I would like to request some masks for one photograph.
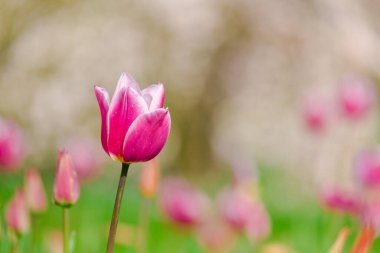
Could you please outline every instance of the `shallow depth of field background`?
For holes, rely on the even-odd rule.
[[[325,186],[333,183],[347,187],[354,184],[350,166],[353,155],[363,147],[375,145],[379,138],[378,108],[373,109],[366,119],[354,124],[338,118],[326,134],[316,137],[306,130],[300,117],[300,101],[305,93],[318,92],[334,97],[339,79],[346,75],[361,75],[378,83],[380,79],[380,5],[378,1],[362,0],[314,0],[264,1],[256,0],[222,1],[186,0],[182,1],[160,0],[153,1],[49,0],[0,0],[0,116],[14,120],[25,129],[28,140],[28,157],[22,168],[33,166],[40,169],[50,198],[55,169],[56,152],[68,139],[80,136],[93,137],[100,151],[100,114],[93,90],[94,83],[104,87],[112,94],[118,78],[122,71],[130,72],[143,87],[161,80],[166,88],[166,103],[172,115],[172,132],[160,158],[163,176],[174,175],[185,177],[194,185],[206,192],[211,198],[230,181],[231,167],[236,160],[244,160],[257,169],[261,194],[274,224],[272,234],[263,244],[270,242],[282,242],[298,252],[313,253],[326,252],[341,227],[346,224],[355,231],[357,225],[348,218],[326,212],[319,205],[318,194]],[[105,162],[100,176],[93,182],[82,185],[80,201],[72,209],[72,228],[76,230],[77,252],[103,252],[105,248],[108,223],[111,216],[120,166],[100,152]],[[149,233],[149,252],[202,252],[195,239],[173,228],[154,204]],[[140,204],[140,199],[137,185],[140,165],[133,165],[128,177],[119,228],[137,224]],[[4,206],[17,186],[22,183],[22,171],[16,175],[0,175],[0,207]],[[39,226],[49,229],[59,229],[61,225],[61,210],[50,202],[48,212],[37,219]],[[232,252],[257,252],[243,239]],[[132,247],[117,245],[117,252],[135,252]],[[380,241],[375,241],[374,250],[380,247]],[[320,153],[322,144],[326,151]],[[129,236],[125,228],[125,239]]]

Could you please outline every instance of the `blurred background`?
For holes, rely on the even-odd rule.
[[[317,0],[261,1],[257,0],[219,1],[186,0],[180,1],[158,0],[154,1],[48,0],[0,0],[0,116],[15,122],[23,129],[28,143],[26,160],[21,165],[22,169],[32,166],[41,170],[50,197],[57,150],[67,144],[69,140],[79,136],[91,139],[104,162],[101,174],[90,184],[83,184],[80,201],[73,209],[73,228],[77,230],[77,252],[95,252],[104,251],[107,230],[105,224],[111,216],[119,168],[100,148],[100,115],[93,89],[94,84],[104,87],[112,94],[120,74],[124,71],[131,73],[143,88],[159,81],[165,84],[166,96],[165,105],[169,108],[172,118],[172,130],[168,142],[159,158],[163,175],[175,175],[185,178],[213,198],[219,190],[231,181],[231,168],[242,161],[257,175],[260,194],[272,219],[272,233],[266,241],[284,243],[298,252],[326,252],[343,224],[356,225],[343,216],[341,225],[332,226],[330,221],[339,219],[324,212],[319,205],[319,192],[331,185],[352,189],[356,186],[351,170],[353,157],[363,148],[376,145],[379,138],[378,111],[375,98],[367,116],[358,121],[339,117],[336,108],[341,80],[347,77],[359,77],[373,84],[372,95],[377,96],[376,87],[380,78],[380,21],[378,15],[380,3],[376,1],[338,0]],[[309,94],[320,94],[330,102],[323,103],[331,114],[326,129],[317,133],[307,128],[302,112],[304,99]],[[172,246],[167,241],[175,235],[186,241],[187,236],[169,230],[163,221],[159,211],[153,213],[148,252],[168,252]],[[126,189],[126,200],[123,204],[121,221],[127,224],[136,224],[139,211],[138,178],[140,165],[133,165]],[[22,183],[22,172],[18,175],[2,174],[0,206],[5,205],[16,186]],[[39,222],[50,229],[60,228],[60,210],[51,203],[48,212]],[[245,241],[232,252],[254,252]],[[171,252],[203,252],[191,242],[188,250]],[[134,252],[133,248],[120,246],[120,252]]]

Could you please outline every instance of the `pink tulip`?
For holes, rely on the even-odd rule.
[[[315,94],[311,94],[307,96],[303,102],[302,107],[302,114],[306,127],[312,132],[322,132],[326,129],[329,119],[330,115],[328,104],[325,98],[324,98],[319,95]]]
[[[251,209],[252,209],[251,214],[246,227],[246,233],[249,239],[253,241],[259,241],[264,239],[270,234],[271,230],[271,221],[269,216],[265,208],[262,204],[257,202],[258,203],[253,203]]]
[[[109,102],[109,97],[107,91],[95,85],[95,92],[99,105],[102,119],[101,134],[102,145],[107,154],[113,159],[125,163],[142,162],[150,160],[160,153],[167,140],[170,130],[171,120],[169,110],[163,108],[165,94],[163,85],[160,83],[152,85],[141,91],[138,84],[129,74],[123,73],[119,80],[111,102]]]
[[[197,229],[197,238],[201,246],[208,252],[218,253],[221,252],[229,252],[233,246],[236,241],[236,237],[234,231],[221,220],[216,214],[211,215],[205,219],[204,223],[200,225]]]
[[[95,178],[99,174],[101,167],[102,160],[101,160],[99,151],[96,144],[90,139],[79,138],[77,139],[73,139],[68,142],[66,147],[71,157],[78,175],[79,179],[85,181],[89,181]]]
[[[63,241],[63,237],[62,233],[58,230],[53,230],[47,235],[46,246],[47,253],[63,253],[64,242]]]
[[[207,198],[200,192],[193,188],[186,182],[180,179],[176,179],[172,178],[164,181],[160,195],[160,202],[161,208],[168,218],[175,223],[179,225],[188,226],[192,226],[198,224],[202,221],[207,210],[208,204]]]
[[[8,205],[6,209],[6,222],[9,228],[13,230],[17,233],[20,234],[24,234],[28,232],[29,232],[30,226],[30,218],[28,209],[24,193],[22,189],[17,189],[14,195]]]
[[[69,154],[66,150],[61,150],[58,155],[56,175],[54,185],[54,200],[56,204],[63,206],[70,206],[76,203],[79,197],[79,189],[80,189],[78,177],[72,160]]]
[[[251,215],[252,209],[252,200],[249,195],[242,191],[235,189],[228,188],[220,193],[218,200],[220,210],[223,217],[226,222],[234,229],[238,231],[241,231],[245,229],[249,221]]]
[[[371,150],[366,150],[360,153],[356,159],[354,163],[354,174],[362,186],[369,187],[380,187],[380,149],[369,149]]]
[[[0,119],[0,168],[4,171],[16,171],[24,160],[26,151],[26,141],[21,129],[14,123],[10,121]]]
[[[368,114],[369,109],[373,106],[375,98],[375,91],[373,83],[368,80],[362,79],[355,77],[350,77],[352,78],[347,78],[342,81],[341,86],[339,92],[339,99],[342,112],[346,117],[353,120],[357,120],[362,118]]]
[[[146,198],[151,198],[155,196],[158,187],[160,176],[160,167],[159,163],[157,159],[152,159],[144,164],[144,166],[141,172],[140,181],[140,191],[142,195]]]
[[[46,210],[47,206],[47,203],[46,196],[43,184],[40,175],[37,170],[30,168],[25,172],[25,192],[26,198],[30,211],[36,213],[40,213]]]
[[[322,194],[321,199],[321,204],[328,209],[334,211],[342,213],[346,213],[356,215],[360,213],[363,207],[363,204],[361,199],[354,193],[346,191],[344,191],[340,189],[333,188],[327,190]]]

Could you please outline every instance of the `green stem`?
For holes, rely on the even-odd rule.
[[[63,227],[64,251],[62,252],[66,253],[69,253],[69,208],[67,207],[63,207]]]
[[[122,163],[122,168],[121,172],[118,186],[115,201],[112,218],[109,233],[107,247],[107,253],[113,253],[116,234],[118,221],[119,217],[120,208],[124,190],[124,188],[128,172],[129,166],[129,164]]]

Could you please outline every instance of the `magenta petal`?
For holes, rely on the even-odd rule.
[[[162,108],[164,104],[165,92],[163,84],[159,83],[157,84],[155,84],[151,85],[142,91],[142,94],[147,103],[149,107],[149,110],[152,111],[159,108]]]
[[[155,157],[162,149],[169,135],[171,123],[170,112],[166,109],[158,109],[156,110],[142,115],[137,118],[130,127],[125,138],[123,153],[124,161],[128,163],[133,162],[140,162],[147,161]]]
[[[116,95],[115,100],[112,100],[108,116],[109,124],[108,147],[110,156],[114,159],[118,160],[122,160],[122,155],[124,139],[129,127],[136,118],[140,115],[146,113],[148,109],[144,99],[137,91],[130,87],[125,88],[121,88],[120,92]]]
[[[138,84],[134,78],[133,77],[133,76],[127,73],[123,72],[120,77],[117,84],[112,100],[113,100],[116,95],[117,94],[121,91],[120,90],[128,87],[132,87],[133,88],[139,93],[141,92]]]
[[[101,114],[102,123],[101,124],[101,139],[103,148],[108,154],[107,135],[107,115],[109,107],[109,96],[106,90],[100,87],[96,86],[94,86],[95,93],[97,98]]]

